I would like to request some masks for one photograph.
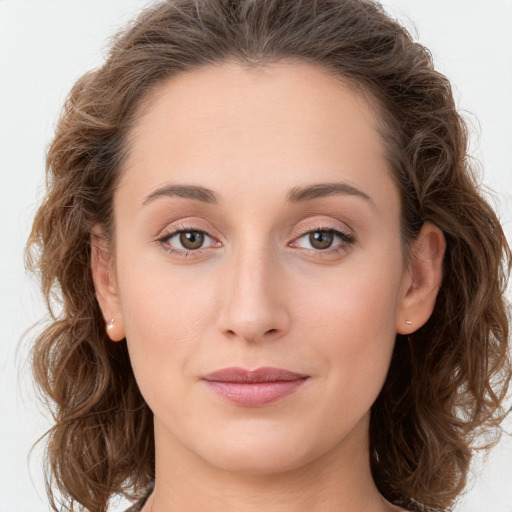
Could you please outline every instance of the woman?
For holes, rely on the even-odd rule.
[[[448,80],[434,70],[428,53],[374,3],[361,0],[240,0],[167,1],[144,12],[114,43],[105,66],[84,76],[73,88],[48,155],[49,189],[34,224],[29,246],[40,251],[32,260],[48,297],[59,291],[63,301],[54,323],[39,336],[34,347],[34,371],[39,384],[55,405],[55,424],[48,438],[50,474],[69,509],[106,510],[110,497],[122,492],[140,501],[133,507],[144,512],[200,510],[439,511],[450,507],[463,488],[477,434],[494,431],[503,416],[502,403],[510,377],[507,312],[504,297],[510,254],[498,219],[480,194],[466,157],[466,129],[455,109]]]

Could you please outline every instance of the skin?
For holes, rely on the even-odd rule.
[[[400,195],[388,167],[372,104],[318,67],[294,61],[247,69],[233,62],[178,75],[156,89],[144,104],[129,140],[131,151],[114,198],[115,236],[113,254],[101,240],[101,225],[94,228],[93,276],[105,321],[115,320],[108,334],[114,342],[126,338],[135,375],[143,395],[154,414],[156,453],[156,487],[144,511],[313,511],[380,512],[397,510],[378,493],[370,473],[368,447],[369,411],[385,380],[397,332],[406,334],[419,328],[430,316],[440,284],[444,237],[436,227],[426,223],[412,247],[411,256],[405,264],[400,236]],[[208,373],[231,365],[251,369],[270,365],[310,376],[298,391],[277,402],[261,407],[241,407],[215,395],[201,378]],[[335,193],[293,202],[287,200],[291,191],[321,183],[344,184]],[[179,185],[206,187],[216,195],[216,203],[175,195],[169,187]],[[205,232],[203,246],[185,253],[177,230]],[[335,229],[345,235],[333,237],[331,248],[321,250],[311,243],[310,232],[329,237]]]

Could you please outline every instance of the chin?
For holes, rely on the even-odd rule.
[[[298,457],[296,453],[290,453],[287,451],[277,451],[269,447],[264,449],[252,450],[243,449],[220,454],[207,461],[211,465],[223,471],[244,475],[262,476],[279,474],[297,470],[306,465],[309,461],[306,457],[302,458]]]
[[[252,432],[248,435],[230,436],[223,439],[217,438],[216,442],[203,446],[204,450],[199,449],[196,453],[204,459],[210,465],[224,471],[247,475],[269,475],[288,472],[297,470],[322,457],[332,447],[306,443],[312,436],[294,435],[289,431],[278,434],[275,430],[270,432]],[[313,436],[318,439],[322,436]]]

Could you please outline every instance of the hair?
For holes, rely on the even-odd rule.
[[[504,297],[510,266],[510,252],[497,216],[484,198],[467,152],[468,138],[466,124],[456,110],[449,80],[435,70],[429,52],[375,2],[367,0],[178,0],[161,2],[145,10],[114,39],[104,65],[79,79],[68,96],[47,156],[47,192],[35,218],[27,249],[28,267],[39,274],[52,319],[35,341],[32,352],[34,376],[53,413],[55,423],[47,435],[47,488],[53,510],[62,499],[71,510],[105,511],[112,496],[121,494],[133,499],[142,496],[154,480],[154,443],[152,414],[141,395],[132,372],[125,342],[110,344],[96,297],[91,272],[91,228],[99,222],[110,240],[114,230],[112,201],[129,148],[126,140],[144,101],[155,88],[174,75],[210,65],[232,62],[247,66],[264,66],[284,59],[318,65],[374,99],[391,171],[402,196],[402,238],[405,253],[426,220],[441,228],[447,240],[443,281],[432,316],[424,326],[409,336],[398,335],[388,377],[370,413],[370,461],[374,482],[385,499],[413,511],[431,512],[449,509],[465,486],[472,452],[476,445],[488,447],[499,438],[499,424],[504,416],[503,404],[511,374],[508,346],[508,306]]]

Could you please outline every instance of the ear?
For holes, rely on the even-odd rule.
[[[96,296],[104,317],[106,328],[106,332],[112,341],[121,341],[125,336],[125,330],[121,310],[115,272],[114,259],[112,254],[106,237],[100,225],[95,225],[91,232],[91,268],[94,285],[96,292]]]
[[[437,226],[427,221],[423,226],[418,236],[411,245],[411,257],[408,269],[404,275],[401,292],[399,306],[397,310],[396,331],[400,334],[409,334],[415,331],[425,324],[432,314],[436,300],[437,294],[441,286],[443,269],[443,259],[446,247],[446,241],[443,233]]]

